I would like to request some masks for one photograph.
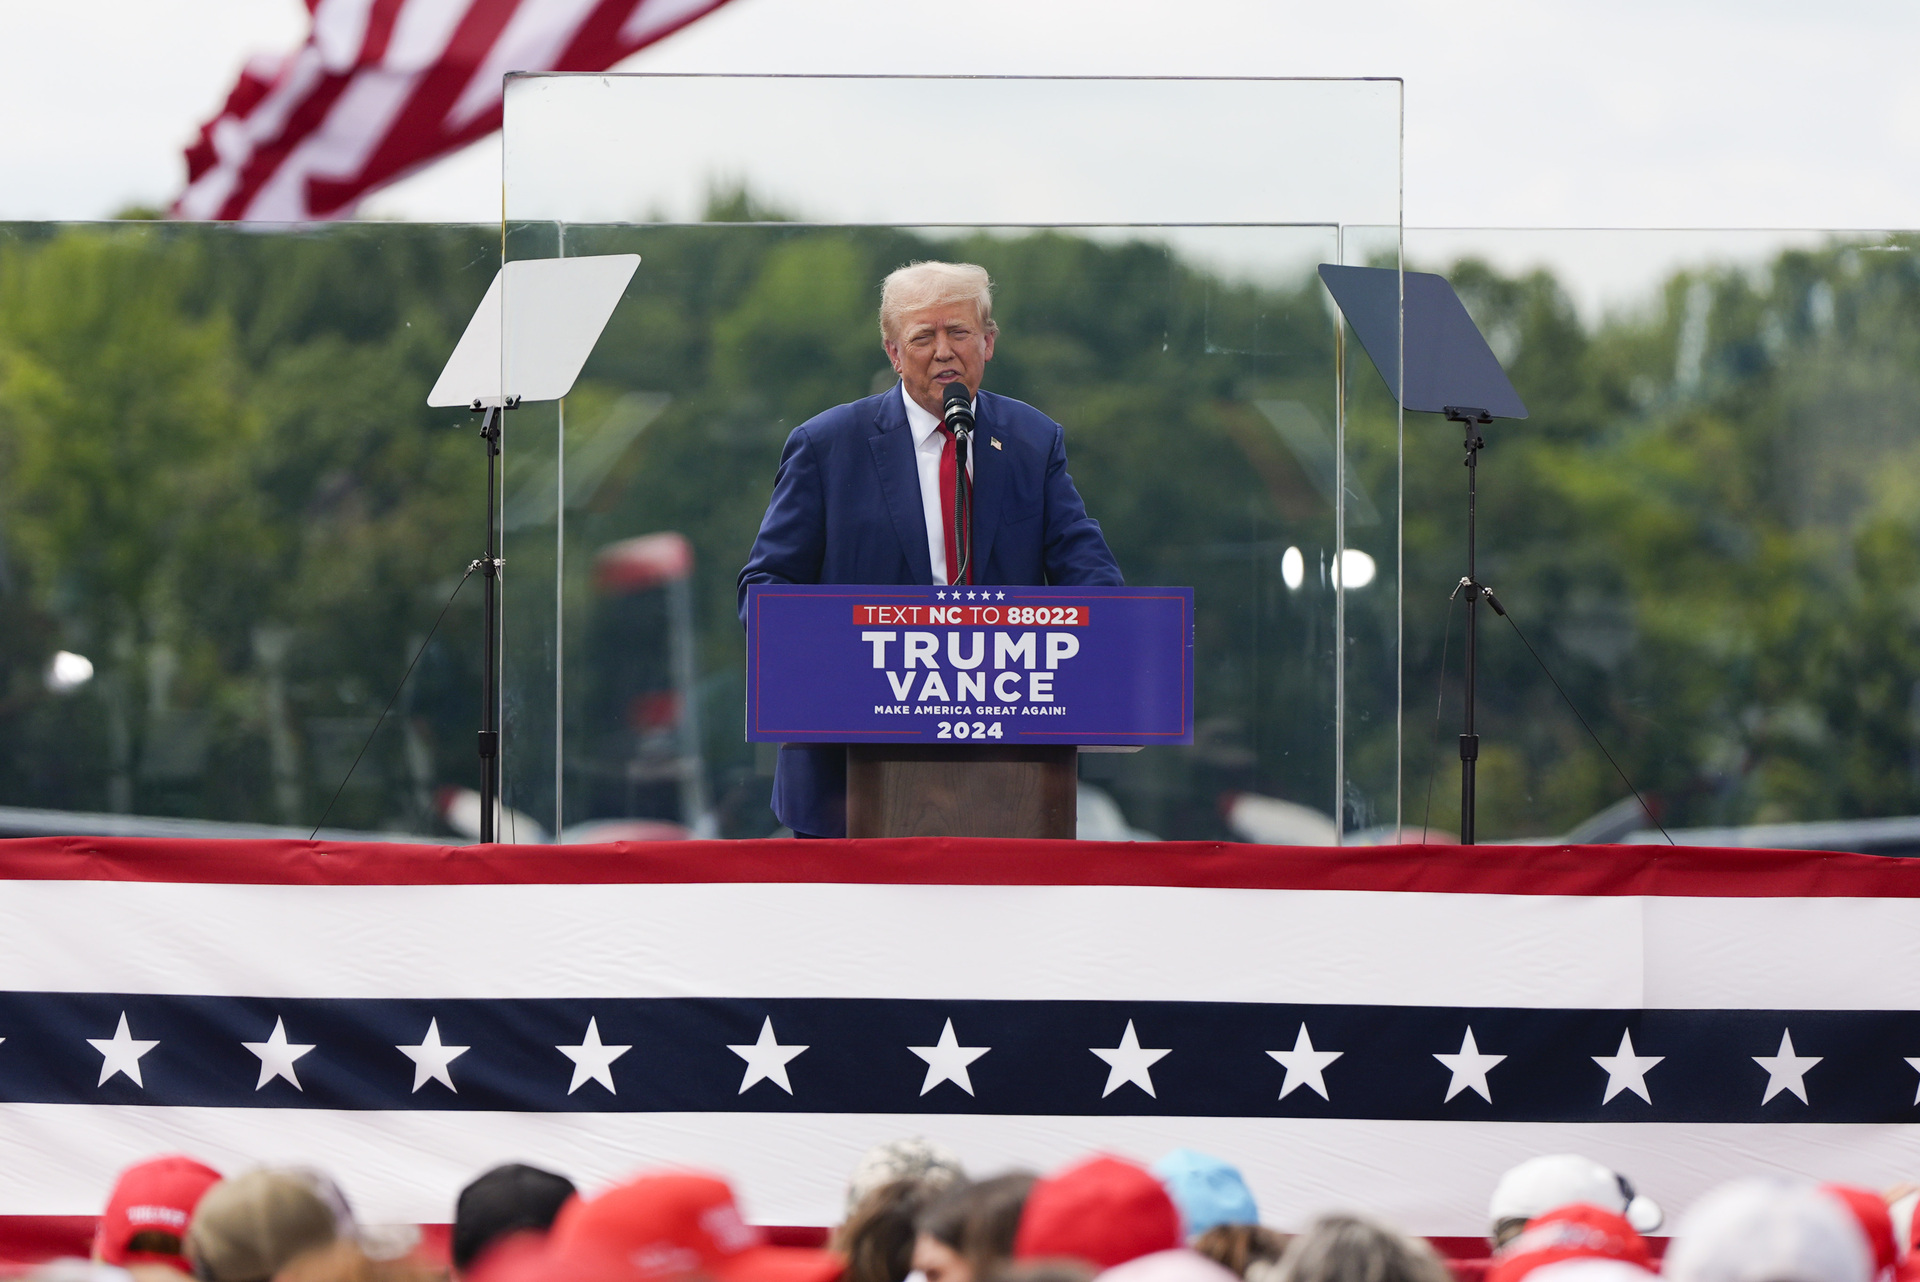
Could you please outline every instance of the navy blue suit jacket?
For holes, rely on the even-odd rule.
[[[756,583],[931,584],[932,571],[916,456],[899,385],[885,392],[828,410],[794,429],[784,447],[767,512],[738,582],[741,618],[746,623],[746,587]],[[974,583],[992,585],[1122,585],[1123,577],[1098,525],[1088,513],[1067,471],[1063,428],[1029,405],[982,390],[977,396],[973,459]],[[788,745],[779,754],[772,804],[776,815],[793,830],[827,837],[845,834],[845,755],[839,746]]]

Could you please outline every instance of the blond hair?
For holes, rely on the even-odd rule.
[[[932,306],[972,302],[986,333],[997,333],[997,326],[992,319],[992,283],[986,270],[978,265],[935,261],[918,261],[896,269],[885,278],[882,287],[879,322],[883,340],[892,341],[897,337],[901,319],[906,312]]]

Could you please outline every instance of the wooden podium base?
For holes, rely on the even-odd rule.
[[[1077,746],[1035,745],[860,744],[847,746],[847,836],[852,837],[932,836],[1072,839],[1076,836]]]

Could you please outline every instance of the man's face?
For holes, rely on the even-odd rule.
[[[971,302],[933,305],[905,313],[894,337],[883,344],[896,373],[902,378],[907,394],[925,410],[939,417],[946,384],[957,381],[965,384],[970,397],[978,392],[986,363],[993,355],[995,336],[980,323],[976,307]]]

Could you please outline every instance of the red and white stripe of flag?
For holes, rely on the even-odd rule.
[[[725,3],[721,0],[307,0],[313,23],[306,43],[281,60],[256,60],[245,68],[224,107],[187,151],[188,184],[170,212],[179,219],[304,221],[344,216],[366,195],[501,127],[503,76],[512,71],[602,71]]]

